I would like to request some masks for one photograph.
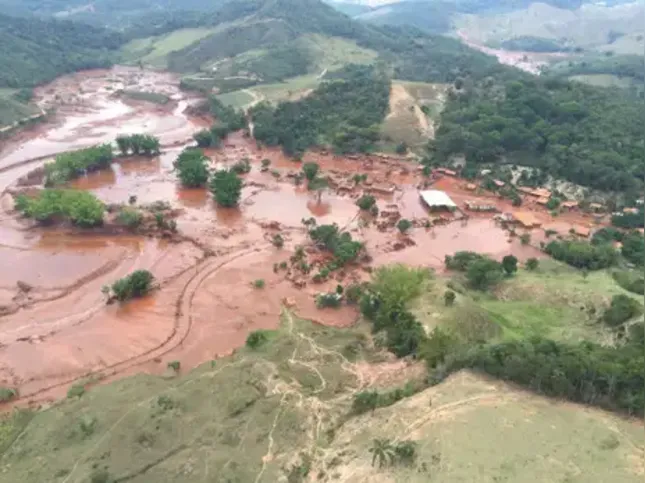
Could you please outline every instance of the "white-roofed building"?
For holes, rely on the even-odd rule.
[[[458,207],[452,200],[445,192],[437,190],[426,190],[424,191],[420,191],[420,197],[424,204],[431,210],[448,210],[453,211]]]

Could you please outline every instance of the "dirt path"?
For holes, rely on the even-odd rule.
[[[411,108],[417,120],[418,128],[422,135],[426,136],[430,134],[431,128],[427,118],[421,109],[416,100],[407,90],[404,85],[397,83],[392,83],[390,94],[389,108],[389,112],[385,119],[390,119],[394,117],[405,115]]]

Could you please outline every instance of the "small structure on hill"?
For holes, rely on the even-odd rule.
[[[465,204],[466,208],[471,211],[482,212],[495,212],[499,211],[495,205],[487,204],[481,204],[475,201],[466,201]]]
[[[579,203],[576,201],[565,201],[560,204],[560,206],[561,208],[571,210],[578,208]]]
[[[432,211],[453,211],[458,207],[445,192],[437,190],[426,190],[419,193],[421,201]]]
[[[576,225],[571,228],[571,230],[575,235],[586,238],[589,237],[590,233],[590,228],[589,228],[585,226],[577,225]]]

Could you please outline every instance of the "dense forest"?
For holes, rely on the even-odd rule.
[[[68,21],[46,20],[33,17],[11,17],[0,14],[0,44],[3,48],[0,52],[0,87],[19,87],[34,86],[52,79],[59,75],[77,70],[110,66],[112,59],[110,51],[121,46],[122,38],[118,33]]]
[[[254,122],[254,137],[259,141],[268,145],[281,145],[288,155],[300,156],[309,146],[320,145],[331,145],[339,152],[366,152],[378,138],[380,125],[387,111],[390,85],[389,79],[382,73],[372,67],[350,66],[335,75],[336,80],[325,82],[303,100],[292,102],[283,102],[274,107],[266,103],[259,104],[250,111]]]
[[[500,85],[488,78],[472,84],[458,81],[441,116],[441,125],[430,148],[438,160],[446,160],[451,154],[463,153],[469,163],[512,162],[540,167],[550,174],[582,185],[604,190],[637,193],[642,189],[645,176],[645,166],[642,161],[645,154],[645,147],[642,141],[642,127],[645,123],[645,113],[640,102],[616,92],[558,80],[519,76]]]

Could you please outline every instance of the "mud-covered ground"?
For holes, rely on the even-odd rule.
[[[426,212],[419,201],[418,187],[425,182],[413,163],[379,156],[339,158],[327,153],[308,153],[303,161],[318,161],[323,174],[330,177],[331,186],[319,196],[294,183],[293,176],[302,165],[284,157],[279,150],[262,150],[240,133],[231,135],[222,149],[208,151],[212,167],[225,166],[246,157],[253,166],[247,175],[239,209],[217,208],[206,189],[181,189],[171,166],[190,136],[205,124],[184,114],[185,108],[194,100],[185,98],[170,75],[118,68],[64,77],[38,91],[41,102],[62,102],[54,121],[13,141],[0,155],[0,264],[5,269],[0,272],[0,385],[19,389],[19,404],[41,403],[59,397],[74,383],[107,380],[140,371],[163,373],[169,361],[178,360],[187,369],[240,347],[252,330],[276,327],[284,305],[302,317],[328,325],[349,326],[358,315],[350,308],[316,309],[315,294],[355,280],[368,280],[371,267],[396,262],[442,269],[445,255],[461,250],[476,250],[500,258],[512,252],[522,260],[542,252],[513,238],[487,214],[444,215],[445,221]],[[72,183],[72,188],[90,190],[106,203],[126,203],[133,194],[140,204],[164,200],[180,211],[176,221],[181,237],[169,240],[130,235],[85,234],[61,229],[28,227],[11,209],[10,192],[21,177],[37,167],[53,153],[111,140],[121,132],[145,132],[159,136],[165,148],[162,155],[152,160],[126,159],[114,163],[111,170],[91,174]],[[334,272],[330,280],[318,285],[307,276],[289,268],[276,270],[275,266],[288,261],[298,245],[306,248],[308,262],[320,268],[325,260],[309,243],[302,218],[315,217],[319,224],[336,223],[364,242],[370,258],[350,268]],[[122,305],[107,305],[100,288],[141,267],[153,272],[160,286],[151,296]],[[160,107],[142,103],[126,103],[112,94],[116,84],[165,93],[173,99],[172,105]],[[447,190],[461,207],[466,198],[478,198],[499,205],[501,211],[511,209],[497,198],[481,196],[463,190],[459,181],[445,178],[436,180],[437,188]],[[354,202],[366,191],[375,193],[381,213],[376,218],[360,213]],[[415,224],[407,235],[400,235],[394,223],[403,216]],[[356,187],[350,177],[357,173],[368,174],[367,182]],[[270,241],[279,232],[286,242],[278,249]],[[263,172],[260,168],[261,159],[271,159],[270,169]],[[264,288],[254,288],[253,280],[264,279]],[[567,224],[567,214],[558,221]]]

